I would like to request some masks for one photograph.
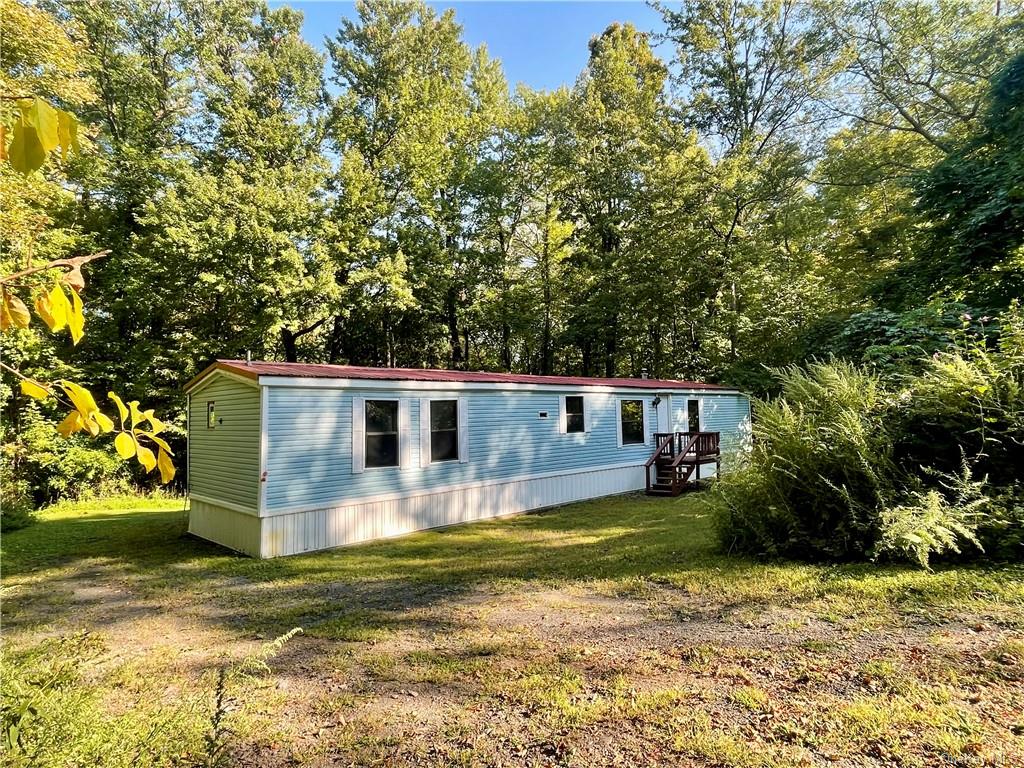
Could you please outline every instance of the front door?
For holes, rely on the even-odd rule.
[[[657,407],[658,432],[663,433],[668,433],[672,431],[671,426],[671,397],[667,394],[658,394],[659,401]]]

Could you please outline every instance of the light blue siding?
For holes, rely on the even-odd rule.
[[[189,434],[189,492],[213,500],[228,502],[256,512],[259,484],[260,420],[260,391],[257,387],[223,376],[215,376],[209,383],[190,395]],[[207,404],[214,400],[218,425],[213,429],[207,428]]]
[[[618,399],[646,400],[649,435],[658,428],[652,392],[587,392],[592,429],[587,433],[559,434],[560,394],[582,394],[579,390],[554,391],[494,390],[423,391],[415,389],[341,389],[268,386],[266,481],[264,514],[274,514],[289,510],[330,506],[384,494],[424,492],[455,484],[492,481],[631,463],[641,466],[651,453],[652,444],[617,446]],[[411,429],[400,438],[411,442],[410,461],[403,468],[369,468],[355,475],[352,471],[352,397],[406,399],[409,405]],[[469,462],[444,462],[420,468],[419,407],[421,396],[436,399],[468,399]],[[722,425],[721,431],[737,430],[739,422],[728,421],[746,410],[745,398],[734,395],[707,396],[705,410],[715,415],[711,424]],[[538,418],[541,411],[548,412],[548,419]],[[724,402],[709,408],[709,401]]]
[[[723,453],[736,451],[742,447],[742,442],[749,436],[750,416],[749,400],[745,397],[702,397],[701,431],[721,432],[721,449]]]

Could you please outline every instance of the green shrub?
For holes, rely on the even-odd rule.
[[[750,552],[799,557],[845,559],[861,556],[873,549],[878,540],[878,515],[894,494],[890,439],[884,429],[886,404],[879,378],[847,362],[813,363],[806,370],[794,367],[775,372],[783,388],[781,397],[754,403],[753,448],[747,464],[724,477],[718,488],[726,504],[718,522],[719,534],[727,546]]]
[[[986,477],[994,487],[1005,487],[1016,482],[1024,465],[1024,321],[1016,303],[1001,318],[998,340],[992,349],[966,332],[953,348],[929,357],[921,374],[906,381],[900,409],[895,415],[897,440],[894,449],[896,462],[908,472],[915,472],[923,465],[947,473],[956,472],[965,454],[976,477]]]
[[[12,495],[34,509],[61,499],[86,499],[126,493],[133,491],[131,465],[121,460],[109,444],[80,436],[65,439],[58,435],[53,424],[47,420],[34,408],[28,408],[21,415],[21,424],[15,440],[7,440],[4,445],[1,469],[5,487],[8,483],[23,491]],[[4,502],[9,497],[5,491]]]
[[[34,522],[34,513],[27,483],[5,476],[0,484],[0,531],[6,532],[23,528]]]
[[[961,476],[952,478],[945,488],[946,492],[935,489],[912,492],[909,503],[881,509],[880,538],[873,554],[894,556],[899,559],[912,559],[927,568],[930,556],[951,552],[961,554],[961,542],[968,542],[983,551],[977,530],[983,516],[983,509],[991,503],[982,490],[983,483],[972,481],[969,469],[965,462]]]
[[[975,333],[973,324],[990,322],[964,317],[964,331],[951,349],[924,358],[914,376],[894,375],[887,381],[865,368],[837,361],[775,371],[782,392],[777,398],[754,402],[753,448],[745,464],[718,484],[724,503],[717,522],[721,543],[732,550],[794,557],[840,559],[872,557],[907,559],[927,566],[930,556],[984,551],[1000,558],[1024,558],[1024,493],[1017,481],[1024,462],[1024,321],[1016,303],[1000,319],[997,341],[990,349],[987,333]]]

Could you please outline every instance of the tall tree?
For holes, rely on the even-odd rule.
[[[568,328],[573,343],[579,350],[579,368],[585,376],[600,372],[609,377],[618,374],[623,314],[621,299],[624,288],[637,273],[633,270],[638,228],[642,227],[649,203],[647,178],[656,163],[657,143],[668,119],[664,93],[668,68],[653,54],[647,36],[628,25],[613,24],[590,42],[589,64],[574,88],[568,106],[565,135],[560,138],[561,161],[567,173],[562,212],[577,222],[570,262],[574,312]],[[638,275],[646,280],[647,271]]]
[[[716,164],[709,180],[709,194],[698,215],[716,243],[704,259],[705,308],[708,326],[724,330],[727,362],[736,363],[747,354],[745,343],[758,344],[765,330],[758,320],[783,319],[775,331],[791,333],[808,311],[810,285],[799,279],[809,271],[814,254],[785,224],[803,219],[800,208],[810,199],[806,176],[825,131],[819,99],[833,71],[828,39],[821,29],[811,24],[805,5],[794,0],[733,0],[723,3],[700,0],[677,10],[663,9],[669,39],[677,45],[678,81],[688,95],[683,119],[700,133]]]

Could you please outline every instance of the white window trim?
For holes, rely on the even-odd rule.
[[[468,401],[466,397],[457,397],[458,456],[459,454],[458,462],[463,464],[470,462],[470,437],[469,424]]]
[[[463,436],[463,426],[465,406],[463,402],[465,398],[445,396],[441,397],[420,398],[420,414],[419,418],[420,436],[420,467],[424,468],[435,464],[466,463],[468,459],[468,437]],[[433,460],[431,454],[430,404],[434,402],[456,402],[456,421],[457,457],[453,459]]]
[[[361,436],[360,443],[360,450],[363,472],[393,471],[407,468],[409,464],[408,403],[405,399],[398,397],[362,397],[353,399],[353,408],[355,412],[355,400],[361,401],[362,419],[359,431]],[[385,401],[398,403],[398,423],[397,427],[398,447],[398,464],[394,465],[371,467],[365,465],[365,439],[366,435],[365,426],[365,405],[366,401]],[[403,434],[403,411],[405,420],[406,434]],[[353,433],[353,447],[355,447],[355,427]],[[355,464],[355,449],[353,455],[353,464]]]
[[[648,399],[641,397],[632,397],[626,396],[617,398],[616,415],[616,421],[617,443],[619,448],[627,448],[639,445],[650,445],[649,406]],[[623,402],[640,400],[642,407],[643,431],[643,443],[624,443],[622,433],[622,406]]]
[[[564,394],[559,396],[559,411],[558,430],[559,434],[588,434],[591,430],[589,399],[585,393],[574,393],[572,394]],[[574,433],[569,433],[567,427],[567,420],[568,416],[567,407],[567,397],[578,397],[582,398],[583,408],[583,416],[584,428],[582,432]]]

